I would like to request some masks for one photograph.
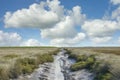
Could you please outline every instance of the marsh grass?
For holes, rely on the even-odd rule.
[[[45,54],[41,55],[37,55],[37,62],[38,64],[42,64],[46,62],[53,62],[54,59],[52,55],[50,54]]]
[[[35,68],[37,68],[36,60],[32,58],[20,58],[22,59],[17,59],[13,67],[11,67],[10,72],[10,76],[8,77],[15,79],[13,78],[17,78],[19,75],[23,74],[26,75],[24,74],[28,74],[32,73]]]
[[[11,71],[10,69],[10,78],[14,78],[13,79],[18,77],[18,76],[23,74],[24,75],[30,74],[37,68],[38,68],[39,65],[47,62],[53,62],[53,60],[54,60],[52,55],[50,54],[38,54],[37,53],[36,58],[23,58],[17,59],[14,65],[14,67],[12,67]]]
[[[100,53],[113,54],[120,55],[120,50],[117,49],[117,50],[112,49],[110,50],[101,49],[97,49],[92,51]]]
[[[9,80],[9,71],[4,67],[0,67],[0,80]]]
[[[52,47],[48,48],[44,47],[45,48],[35,47],[37,48],[33,47],[11,47],[13,48],[9,47],[3,47],[5,48],[0,48],[0,56],[1,54],[0,59],[0,80],[6,80],[15,79],[19,77],[20,75],[24,75],[22,76],[26,75],[31,74],[35,69],[39,67],[39,65],[44,63],[47,62],[52,62],[53,60],[53,56],[55,53],[56,55],[58,51],[57,48]]]
[[[92,54],[92,56],[81,55],[77,55],[79,56],[76,56],[76,63],[71,66],[70,69],[73,71],[77,71],[81,69],[91,69],[91,68],[95,62],[95,58]]]
[[[94,80],[112,80],[113,76],[111,72],[110,71],[110,66],[109,68],[110,64],[109,63],[102,60],[98,60],[97,61],[96,56],[100,56],[96,54],[87,54],[89,53],[85,54],[74,54],[74,52],[72,51],[69,57],[70,58],[74,58],[76,60],[76,64],[75,62],[72,66],[71,64],[70,70],[71,68],[71,71],[77,71],[82,69],[86,69],[95,74],[95,76]],[[78,52],[76,53],[80,53],[82,52]]]
[[[12,59],[18,57],[18,55],[16,54],[10,54],[3,56],[3,58],[8,59]]]

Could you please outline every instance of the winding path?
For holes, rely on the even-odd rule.
[[[42,65],[40,65],[40,67],[34,72],[30,75],[28,80],[93,80],[93,78],[92,73],[90,73],[87,71],[83,69],[83,70],[78,71],[74,72],[70,72],[70,69],[69,69],[71,65],[75,62],[75,60],[69,59],[68,60],[68,56],[69,55],[65,54],[65,50],[63,49],[57,54],[59,55],[54,56],[54,62],[52,63],[46,63]]]

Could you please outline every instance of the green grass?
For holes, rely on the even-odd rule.
[[[8,69],[3,68],[5,67],[0,67],[0,80],[9,80],[9,74],[7,70]]]
[[[91,71],[96,74],[95,79],[93,80],[111,80],[112,76],[112,75],[109,71],[109,65],[107,65],[107,64],[102,62],[98,62],[96,61],[94,56],[93,55],[85,57],[85,54],[84,56],[82,55],[76,57],[78,58],[76,63],[72,65],[71,65],[70,69],[72,70],[70,71],[77,71],[83,69],[89,69],[87,70]]]
[[[108,49],[110,50],[101,49],[92,50],[95,52],[102,53],[113,54],[120,55],[120,50],[118,48],[117,50],[111,49],[112,50]]]
[[[4,47],[0,48],[0,56],[1,54],[0,59],[1,59],[0,62],[0,80],[6,80],[15,79],[19,77],[21,75],[27,75],[32,73],[35,69],[39,67],[39,65],[47,62],[51,62],[55,59],[53,59],[53,55],[57,54],[58,50],[57,48],[51,47],[47,48],[49,47]],[[4,60],[4,64],[3,62]]]
[[[75,64],[71,65],[70,69],[73,71],[77,71],[81,69],[84,69],[87,65],[87,63],[83,61],[81,62],[76,62]]]
[[[18,57],[18,55],[16,54],[10,54],[3,56],[3,58],[8,59],[10,59]]]
[[[95,62],[95,57],[94,59],[93,55],[91,56],[80,55],[76,56],[76,61],[78,61],[69,68],[73,71],[76,71],[82,69],[90,69]]]
[[[8,78],[9,76],[9,79],[14,79],[23,74],[26,75],[27,74],[31,74],[34,70],[34,69],[38,68],[39,65],[47,62],[52,62],[53,60],[53,56],[49,54],[41,54],[37,55],[37,58],[21,58],[17,59],[13,67],[11,67],[8,76],[9,74]],[[4,76],[6,76],[5,74]]]
[[[50,54],[43,54],[41,55],[37,55],[37,63],[40,64],[47,62],[53,62],[54,59],[52,55]]]
[[[94,79],[95,80],[111,80],[113,76],[112,75],[109,70],[109,64],[107,63],[102,62],[98,62],[93,65],[93,70],[92,68],[93,71],[96,75]]]
[[[97,56],[92,54],[90,55],[83,54],[85,55],[81,54],[83,55],[75,54],[74,55],[72,51],[69,55],[69,58],[72,58],[76,60],[76,64],[75,62],[72,66],[71,64],[70,70],[73,71],[77,71],[82,69],[86,69],[94,73],[95,75],[96,73],[96,75],[94,79],[95,80],[111,80],[113,76],[112,75],[109,70],[110,69],[109,66],[110,66],[109,63],[105,63],[104,61],[96,61],[98,60],[94,57]]]
[[[22,74],[26,75],[27,74],[31,74],[34,70],[35,69],[41,64],[48,62],[53,62],[53,60],[54,60],[52,55],[50,54],[38,54],[37,56],[36,54],[36,59],[34,58],[25,58],[17,59],[15,64],[13,68],[12,68],[10,72],[12,72],[10,74],[10,78],[14,78],[13,79],[18,77],[18,76]]]

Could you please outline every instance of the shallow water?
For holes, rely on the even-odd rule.
[[[70,68],[71,64],[75,63],[75,60],[73,59],[68,59],[68,55],[63,53],[65,53],[65,50],[60,50],[62,51],[57,54],[59,55],[54,56],[54,62],[52,63],[46,63],[42,65],[40,65],[38,69],[36,69],[30,76],[29,74],[25,80],[93,80],[93,74],[88,71],[84,69],[79,71],[73,72],[71,72],[69,68]]]
[[[55,70],[55,76],[54,80],[64,80],[64,76],[62,72],[63,61],[60,59],[64,56],[62,56],[63,52],[61,52],[57,55],[59,56],[55,56],[54,64],[55,68],[54,72]]]

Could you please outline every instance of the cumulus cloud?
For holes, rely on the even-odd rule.
[[[73,46],[79,43],[83,40],[85,39],[86,35],[83,33],[79,33],[73,38],[58,38],[51,40],[50,44],[51,42],[51,45],[62,46]]]
[[[111,40],[113,36],[116,31],[120,30],[120,6],[118,6],[113,12],[112,10],[112,15],[108,17],[110,18],[104,19],[90,19],[92,20],[87,19],[84,23],[81,28],[83,29],[81,30],[84,30],[86,34],[90,39],[92,42],[97,44],[98,43],[106,43]],[[113,3],[115,5],[116,5],[120,4],[120,0],[110,0],[112,4]]]
[[[70,13],[68,15],[64,15],[61,21],[54,26],[53,28],[49,29],[47,29],[41,30],[41,34],[44,39],[44,37],[51,38],[59,38],[72,37],[76,36],[77,32],[75,28],[76,25],[80,25],[79,26],[84,23],[84,22],[86,18],[85,14],[82,14],[81,11],[81,7],[80,6],[77,6],[73,7],[74,8],[70,11],[71,10],[67,11]]]
[[[58,38],[63,39],[65,40],[63,41],[61,39],[61,43],[68,40],[70,40],[77,41],[72,39],[77,37],[76,36],[79,32],[77,30],[75,26],[81,26],[84,22],[86,18],[86,15],[82,13],[82,10],[80,6],[74,6],[71,10],[65,9],[63,5],[62,6],[59,0],[48,0],[43,2],[40,2],[40,4],[35,3],[29,6],[29,8],[26,8],[20,9],[14,12],[6,12],[6,14],[4,16],[4,22],[6,27],[14,27],[16,28],[21,27],[38,28],[40,29],[41,34],[42,38],[49,38],[52,40],[49,42],[53,42],[57,40]],[[74,43],[73,41],[72,44]]]
[[[51,45],[64,46],[74,45],[81,42],[85,37],[85,35],[86,34],[77,32],[76,27],[74,26],[79,26],[84,23],[84,22],[86,18],[85,14],[82,14],[81,12],[81,8],[79,6],[75,6],[74,8],[73,6],[73,9],[68,11],[68,15],[64,15],[63,19],[52,28],[48,29],[41,30],[41,36],[44,38],[49,38],[51,39],[50,43]]]
[[[95,37],[91,38],[92,42],[96,43],[97,44],[106,43],[112,39],[112,37]]]
[[[36,28],[36,27],[41,29],[53,27],[53,25],[55,25],[59,20],[61,16],[58,15],[60,14],[56,14],[58,13],[52,10],[55,10],[51,7],[53,6],[49,7],[46,2],[42,2],[39,4],[35,3],[31,5],[30,5],[28,9],[26,8],[20,9],[22,10],[18,10],[12,13],[13,12],[6,12],[5,16],[3,17],[5,17],[4,22],[6,27],[17,27],[15,28],[22,27],[29,27]],[[60,2],[57,0],[55,0],[56,4],[58,4]],[[58,9],[60,7],[59,5]]]
[[[82,10],[80,6],[75,6],[70,10],[64,8],[64,6],[62,6],[59,0],[49,0],[40,2],[40,4],[35,3],[29,6],[29,8],[26,8],[20,9],[14,12],[6,12],[6,14],[4,16],[4,22],[6,27],[16,27],[14,28],[23,27],[32,28],[36,28],[40,29],[41,34],[42,38],[49,38],[52,45],[59,45],[57,46],[64,45],[74,45],[78,43],[84,39],[86,35],[89,37],[92,42],[99,43],[104,43],[111,40],[112,38],[111,36],[118,30],[120,29],[120,7],[113,11],[111,17],[112,20],[98,19],[89,20],[87,19],[86,21],[86,15],[82,13]],[[22,45],[31,46],[29,45],[35,46],[39,46],[40,44],[41,43],[37,40],[33,39],[29,39],[29,40],[22,42]],[[111,0],[111,2],[115,5],[120,4],[120,0]],[[75,26],[79,26],[82,29],[80,33],[79,29],[78,31]],[[86,33],[82,33],[82,30],[85,32]]]
[[[20,28],[21,27],[32,28],[36,28],[40,29],[41,34],[42,38],[45,38],[50,39],[50,43],[51,45],[64,46],[75,45],[79,43],[83,40],[84,40],[87,35],[92,42],[97,43],[105,43],[111,40],[112,39],[112,35],[118,30],[120,30],[120,6],[118,6],[118,8],[113,11],[111,17],[107,19],[91,19],[93,20],[86,19],[86,15],[82,13],[82,10],[80,6],[75,6],[71,9],[69,10],[64,7],[59,0],[45,0],[47,1],[42,1],[38,4],[39,3],[35,3],[29,6],[29,8],[26,8],[20,9],[14,12],[6,12],[5,16],[4,14],[4,19],[5,27],[9,28],[10,27]],[[21,45],[28,46],[39,46],[40,44],[40,42],[38,40],[34,39],[29,39],[29,40],[22,42]],[[110,2],[114,5],[118,5],[120,4],[120,0],[110,0]],[[81,31],[77,30],[76,26],[81,28]],[[9,40],[11,40],[10,39],[10,35],[8,38],[9,38],[9,39],[5,38],[6,39],[2,41]],[[13,37],[13,40],[7,42],[10,44],[14,39]],[[21,37],[16,33],[17,37]],[[2,40],[2,38],[0,38],[1,42]],[[2,32],[5,34],[9,34]],[[13,34],[14,33],[12,33],[8,35]],[[8,44],[6,43],[4,42],[4,44]],[[20,41],[18,40],[17,40],[18,42]],[[84,32],[86,33],[83,33]]]
[[[79,26],[84,23],[84,22],[86,18],[85,14],[82,14],[81,11],[81,7],[77,6],[76,6],[74,7],[72,8],[74,9],[67,11],[69,12],[68,15],[64,15],[63,19],[52,28],[51,29],[47,29],[41,30],[41,34],[43,38],[61,38],[70,37],[74,37],[77,33],[77,32],[75,28],[76,25],[80,25]]]
[[[95,20],[86,21],[82,26],[82,28],[86,33],[92,42],[97,44],[98,43],[106,43],[112,39],[112,35],[118,30],[120,29],[119,25],[118,27],[118,22],[116,21],[109,20],[97,19],[93,19]]]
[[[41,36],[44,38],[49,38],[51,39],[50,43],[53,45],[59,45],[59,47],[61,43],[62,47],[64,45],[71,45],[71,44],[73,45],[81,41],[81,40],[76,41],[76,37],[77,39],[78,37],[79,31],[78,33],[75,26],[79,26],[84,23],[84,22],[86,18],[85,14],[82,14],[81,7],[79,6],[74,6],[72,10],[68,10],[67,14],[68,12],[68,14],[63,16],[62,20],[53,27],[53,28],[41,30]],[[83,38],[83,36],[79,36],[80,39],[80,37]],[[77,34],[77,37],[76,36]]]
[[[120,37],[118,37],[118,41],[116,42],[120,43]]]
[[[63,17],[64,15],[64,6],[60,5],[61,2],[58,0],[47,0],[47,4],[51,11],[52,11],[58,15],[59,17]]]
[[[80,6],[76,6],[74,7],[73,8],[71,14],[70,14],[73,20],[73,21],[76,25],[80,25],[83,24],[86,19],[86,15],[84,14],[82,14],[82,10]]]
[[[23,41],[23,39],[18,33],[14,32],[15,33],[11,32],[5,32],[1,30],[0,31],[0,46],[40,46],[41,44],[38,40],[34,39],[29,39],[25,41]]]
[[[120,30],[120,6],[112,12],[112,19],[116,20],[117,23]]]
[[[120,0],[111,0],[111,2],[115,5],[116,5],[120,4]]]
[[[17,33],[12,33],[4,32],[0,30],[0,46],[18,46],[20,43],[22,39],[20,35]]]
[[[41,34],[43,38],[65,38],[74,37],[77,33],[77,32],[74,27],[74,24],[71,18],[69,17],[71,16],[67,16],[66,18],[57,24],[56,25],[54,28],[49,29],[41,30]]]
[[[21,46],[40,46],[41,44],[38,40],[34,39],[28,39],[27,41],[23,41],[20,45]]]
[[[85,24],[82,25],[82,29],[85,30],[88,35],[88,36],[93,37],[102,37],[111,36],[118,28],[119,30],[119,28],[116,21],[112,21],[99,19],[94,19],[96,20],[86,21]]]

